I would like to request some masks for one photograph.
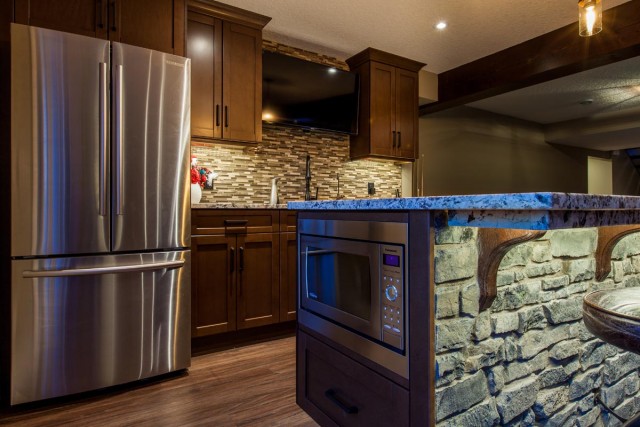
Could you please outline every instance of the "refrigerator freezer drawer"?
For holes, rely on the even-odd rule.
[[[12,312],[11,405],[87,391],[129,382],[185,368],[190,365],[190,251],[172,252],[12,261]]]

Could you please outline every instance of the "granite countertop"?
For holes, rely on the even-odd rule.
[[[254,203],[234,202],[215,202],[211,203],[201,203],[191,204],[191,209],[287,209],[287,204],[279,204],[275,205],[263,203],[263,204]]]
[[[640,196],[598,195],[542,192],[540,193],[525,193],[470,195],[375,199],[293,202],[288,203],[288,209],[305,210],[349,210],[354,211],[379,210],[424,210],[443,211],[446,215],[446,224],[452,226],[466,226],[500,228],[513,228],[541,230],[631,224],[640,224]]]

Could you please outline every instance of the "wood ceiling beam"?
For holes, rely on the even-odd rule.
[[[442,73],[438,75],[438,102],[420,107],[420,115],[426,114],[461,105],[590,69],[640,55],[640,0],[631,0],[623,4],[603,12],[603,32],[591,37],[579,37],[578,32],[578,22],[574,23],[485,57]]]

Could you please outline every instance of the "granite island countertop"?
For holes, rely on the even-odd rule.
[[[287,204],[275,204],[277,205],[262,203],[263,204],[255,203],[233,202],[214,202],[210,203],[199,203],[191,204],[191,209],[287,209]]]
[[[336,200],[322,201],[288,202],[288,208],[298,210],[338,210],[361,211],[424,210],[439,211],[445,225],[496,228],[511,228],[541,230],[635,224],[640,224],[640,196],[600,195],[569,193],[539,192],[541,193],[517,193],[443,196],[380,199]]]

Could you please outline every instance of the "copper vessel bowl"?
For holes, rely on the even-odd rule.
[[[585,295],[583,302],[583,321],[590,332],[604,341],[626,350],[640,354],[640,287],[596,291]]]

